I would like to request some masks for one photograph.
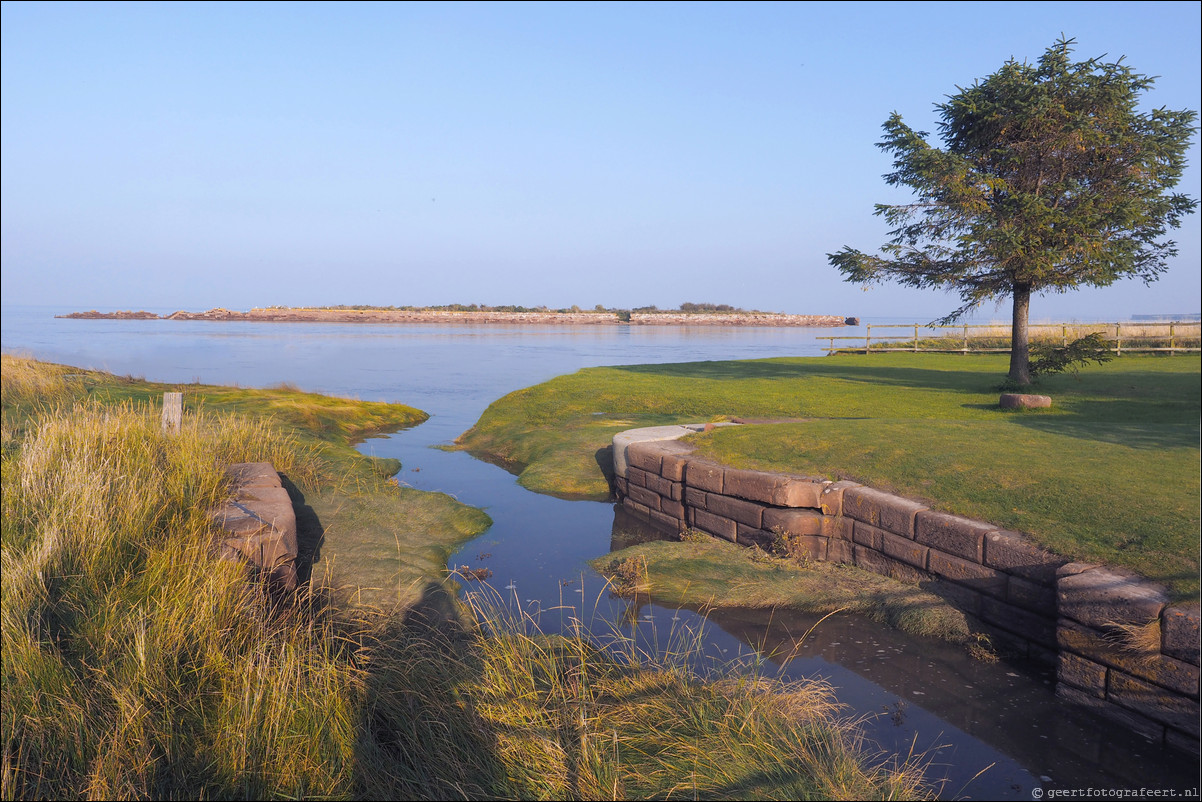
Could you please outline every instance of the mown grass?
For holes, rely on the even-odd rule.
[[[1200,357],[1126,356],[1072,375],[1048,376],[1032,389],[1055,398],[1052,410],[1015,412],[998,409],[998,387],[1006,371],[1006,355],[918,354],[857,355],[587,369],[512,393],[494,403],[458,442],[474,453],[485,453],[520,470],[523,485],[544,492],[607,497],[610,488],[601,464],[612,435],[625,428],[734,418],[793,420],[772,426],[726,427],[694,438],[700,450],[735,465],[845,478],[927,500],[937,508],[1020,529],[1061,555],[1125,566],[1167,585],[1178,599],[1198,597]]]
[[[394,528],[419,494],[386,485],[376,465],[350,450],[346,427],[310,429],[222,411],[216,401],[188,414],[178,435],[162,432],[155,406],[138,401],[138,382],[88,374],[93,386],[81,388],[73,370],[4,358],[0,613],[3,758],[0,791],[4,799],[383,798],[387,799],[704,797],[709,798],[915,798],[929,795],[913,761],[875,768],[824,685],[779,685],[760,679],[699,681],[670,656],[640,656],[632,649],[620,660],[579,638],[549,638],[498,606],[458,611],[436,553],[420,556],[411,569],[425,584],[389,577],[405,593],[386,597],[378,607],[355,604],[345,590],[313,584],[288,599],[272,598],[238,563],[215,561],[209,545],[216,535],[206,512],[226,494],[223,463],[269,460],[315,503],[352,511],[334,515],[326,537]],[[410,523],[429,541],[457,542],[481,520],[442,497],[440,515]],[[398,538],[395,557],[409,559],[408,548]]]

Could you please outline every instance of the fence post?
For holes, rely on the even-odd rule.
[[[1062,323],[1062,347],[1066,347],[1068,343],[1067,342],[1067,325]]]
[[[870,350],[871,333],[871,325],[866,323],[866,343],[865,345],[866,353]]]
[[[1171,355],[1175,355],[1175,326],[1174,322],[1169,324],[1170,345],[1169,350]]]
[[[968,346],[968,325],[964,323],[963,328],[963,353],[967,354],[969,349]]]
[[[918,324],[914,324],[914,336],[913,351],[918,353]]]
[[[182,418],[182,392],[166,392],[163,397],[162,420],[162,428],[165,433],[180,433]]]
[[[1121,341],[1120,324],[1116,322],[1115,324],[1116,336],[1116,349],[1117,355],[1121,356],[1122,351],[1121,348]]]

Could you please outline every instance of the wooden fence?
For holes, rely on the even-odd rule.
[[[971,353],[1010,352],[1010,326],[1001,324],[925,325],[920,324],[867,324],[865,336],[822,336],[815,339],[829,341],[829,346],[821,349],[829,353],[837,351],[889,352],[902,351],[912,352]],[[1053,341],[1062,346],[1091,332],[1101,332],[1111,345],[1111,350],[1120,355],[1125,352],[1161,352],[1173,354],[1200,351],[1199,344],[1202,339],[1202,321],[1173,321],[1161,323],[1075,323],[1029,324],[1029,335],[1032,343]],[[904,329],[911,335],[874,334],[874,331]],[[836,345],[834,341],[850,341],[843,345]]]

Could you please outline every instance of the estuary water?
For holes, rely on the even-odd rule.
[[[942,798],[1030,799],[1070,790],[1197,790],[1199,760],[1149,743],[1114,724],[1056,700],[1053,677],[1030,666],[970,661],[961,649],[938,641],[910,638],[861,618],[837,615],[818,623],[813,617],[721,610],[705,614],[611,600],[587,561],[638,538],[653,536],[611,503],[563,500],[528,492],[507,472],[463,453],[440,450],[474,423],[490,402],[514,390],[589,366],[822,355],[823,337],[857,334],[863,329],[425,326],[177,321],[100,321],[55,319],[70,310],[5,306],[0,312],[0,343],[4,351],[158,381],[265,386],[287,383],[313,392],[410,404],[431,414],[430,420],[412,429],[362,444],[362,452],[402,460],[399,482],[424,490],[442,491],[490,513],[495,525],[452,557],[449,564],[488,568],[502,603],[533,614],[547,631],[579,623],[599,633],[616,631],[650,648],[668,648],[689,633],[697,633],[704,654],[717,660],[738,660],[772,676],[825,678],[883,754],[921,754],[931,761],[928,777],[943,781]],[[338,559],[341,574],[354,567],[356,545],[326,538],[321,559]],[[397,554],[380,553],[366,560],[400,560]]]

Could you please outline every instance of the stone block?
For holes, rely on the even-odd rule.
[[[926,568],[932,573],[941,578],[961,584],[983,593],[1002,599],[1006,597],[1007,575],[974,562],[946,554],[931,548]]]
[[[1169,600],[1161,588],[1137,577],[1105,568],[1098,568],[1073,575],[1060,577],[1057,583],[1059,614],[1096,629],[1100,629],[1116,625],[1142,625],[1157,621]]]
[[[761,471],[727,468],[724,474],[723,494],[747,500],[771,504],[774,492],[779,485],[783,483],[784,479],[781,475]]]
[[[842,514],[862,522],[908,538],[914,538],[914,520],[917,513],[928,508],[922,503],[867,487],[848,488],[843,495],[843,507]]]
[[[1067,558],[1060,557],[1042,549],[1021,533],[1005,530],[999,530],[986,533],[984,543],[984,562],[986,566],[1024,577],[1028,580],[1049,585],[1055,584],[1057,570],[1069,562]]]
[[[684,506],[681,502],[663,498],[661,496],[660,507],[660,511],[674,519],[682,523],[685,519],[685,510]]]
[[[844,480],[828,484],[823,488],[820,498],[821,509],[824,514],[832,516],[842,516],[842,498],[845,491],[852,488],[861,487],[858,483]]]
[[[684,490],[683,499],[685,506],[698,509],[706,509],[706,502],[708,493],[700,489],[685,485]]]
[[[1051,398],[1043,395],[1031,394],[1002,393],[999,399],[999,407],[1007,409],[1027,409],[1050,408],[1052,404]]]
[[[1193,664],[1154,652],[1141,652],[1125,646],[1120,637],[1091,629],[1069,619],[1062,618],[1057,621],[1057,642],[1062,652],[1072,652],[1188,697],[1197,698],[1199,693],[1199,668]]]
[[[854,563],[854,544],[849,540],[828,538],[827,549],[827,561],[834,563]]]
[[[654,525],[666,531],[675,533],[683,530],[683,520],[677,518],[667,513],[652,509],[649,513],[649,519]]]
[[[626,449],[626,455],[627,473],[632,467],[637,468],[656,475],[660,474],[663,453],[659,447],[658,441],[643,441],[631,443]]]
[[[875,526],[858,521],[854,521],[851,541],[855,543],[878,551],[882,550],[882,539],[884,532]]]
[[[982,597],[980,593],[966,586],[944,580],[935,580],[923,583],[923,587],[947,601],[959,609],[972,615],[980,617],[980,612]]]
[[[693,525],[697,528],[733,542],[737,542],[737,523],[730,519],[724,518],[707,511],[693,509]]]
[[[829,540],[828,538],[819,536],[799,536],[794,541],[795,547],[801,550],[808,559],[819,561],[827,561],[827,547]]]
[[[779,506],[797,508],[821,509],[823,491],[831,483],[821,479],[808,477],[785,476],[782,484],[777,487],[772,498],[769,503]]]
[[[854,526],[856,522],[852,518],[840,517],[823,516],[822,529],[822,535],[833,539],[852,540]]]
[[[926,570],[929,549],[908,538],[882,531],[881,536],[881,545],[880,550],[887,556],[919,569]]]
[[[646,518],[650,518],[650,508],[630,497],[624,500],[623,505],[625,509],[632,513]]]
[[[648,475],[647,480],[646,487],[655,492],[663,498],[670,499],[672,495],[672,482],[657,475]]]
[[[1007,580],[1006,599],[1009,603],[1055,618],[1057,614],[1057,599],[1054,587],[1030,581],[1014,575],[1009,575]]]
[[[660,510],[661,497],[655,492],[643,487],[631,485],[628,490],[629,498],[644,506],[650,510]]]
[[[614,489],[616,494],[619,498],[623,497],[627,494],[628,480],[624,477],[620,477],[614,476]]]
[[[640,468],[632,466],[627,466],[626,473],[626,479],[628,486],[647,487],[648,472]]]
[[[997,531],[997,527],[987,523],[946,513],[924,510],[917,513],[915,519],[915,538],[918,542],[952,555],[978,563],[982,563],[984,538],[988,533]]]
[[[824,521],[824,516],[817,512],[805,509],[782,509],[768,508],[763,511],[761,526],[765,529],[770,530],[778,529],[789,534],[809,536],[822,534]]]
[[[979,614],[982,619],[997,627],[1020,635],[1033,642],[1049,648],[1055,648],[1057,644],[1057,636],[1056,619],[1040,615],[1014,606],[988,595],[982,595],[980,599]]]
[[[724,469],[720,464],[702,460],[689,460],[685,468],[684,481],[688,487],[693,487],[710,492],[723,493],[723,481]]]
[[[722,494],[710,494],[707,498],[706,509],[713,513],[757,529],[761,528],[764,508],[757,503],[736,498]]]
[[[1198,601],[1188,604],[1180,604],[1167,607],[1161,613],[1162,643],[1162,652],[1171,657],[1197,665],[1199,664],[1199,629],[1200,607]]]
[[[685,469],[688,459],[687,455],[670,453],[663,453],[661,460],[661,468],[660,475],[664,478],[675,482],[679,482],[683,481]]]
[[[908,564],[892,558],[872,549],[857,545],[852,545],[854,564],[865,570],[912,584],[916,584],[928,579],[930,575]],[[832,543],[846,543],[846,541],[832,541]]]
[[[1061,654],[1057,667],[1057,680],[1061,683],[1066,683],[1085,692],[1091,696],[1101,699],[1105,698],[1107,671],[1106,667],[1070,653]]]
[[[669,481],[670,488],[668,497],[674,501],[683,501],[683,494],[684,486],[682,482]]]
[[[757,547],[766,551],[771,551],[776,537],[776,533],[762,529],[755,529],[741,525],[737,526],[736,542],[741,545]]]
[[[1171,693],[1160,687],[1119,671],[1112,670],[1109,675],[1107,697],[1111,701],[1148,718],[1192,735],[1199,737],[1199,704],[1197,699],[1187,699],[1177,694]]]

